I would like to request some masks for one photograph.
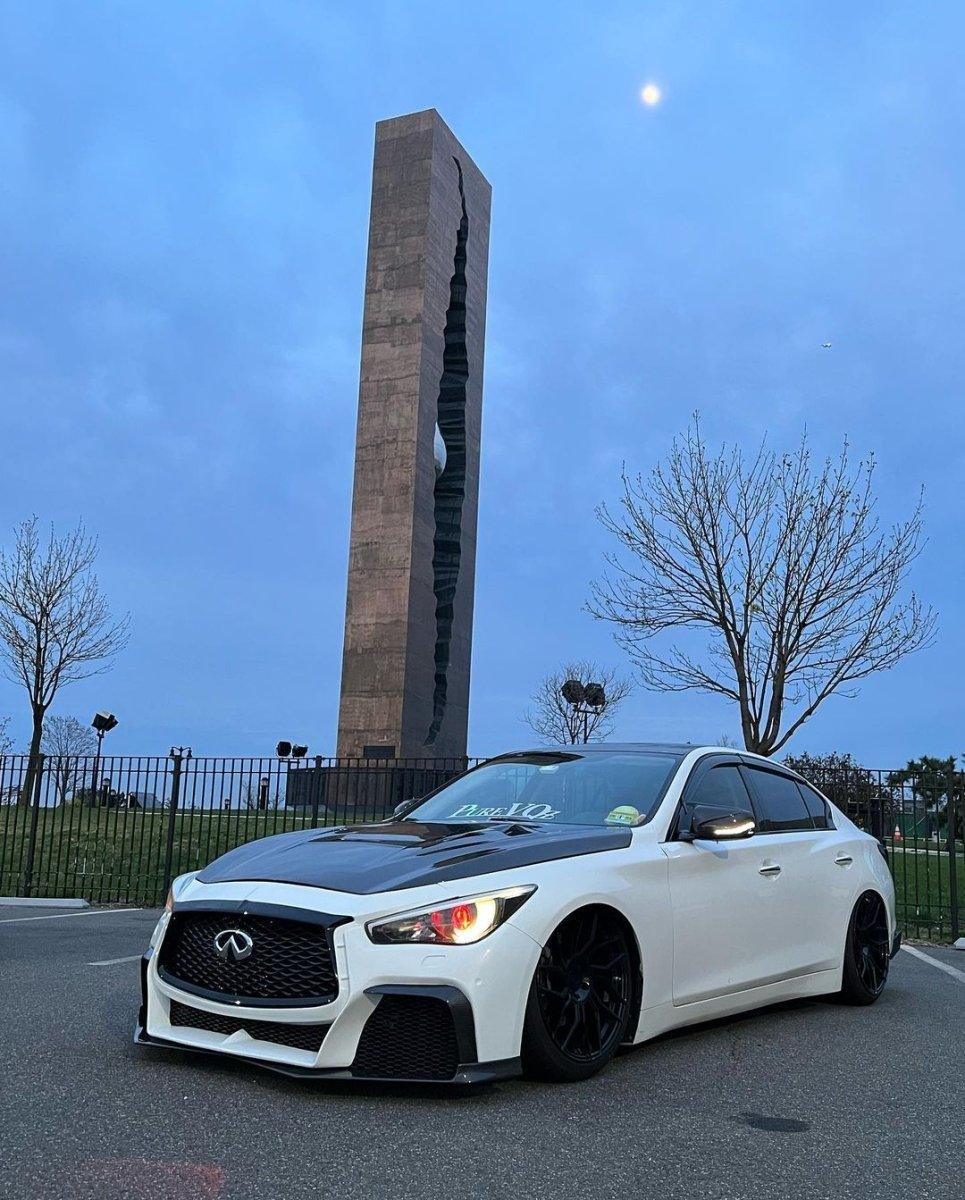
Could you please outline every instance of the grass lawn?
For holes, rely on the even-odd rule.
[[[951,936],[950,919],[951,911],[949,891],[950,856],[947,852],[935,850],[933,841],[931,849],[919,850],[907,846],[889,848],[889,859],[896,890],[896,908],[898,920],[906,935],[940,941],[949,940]],[[956,874],[958,890],[959,928],[965,934],[965,854],[957,853],[956,858]]]
[[[127,902],[148,905],[163,903],[169,815],[166,811],[126,811],[70,806],[38,810],[31,896],[79,896],[94,902]],[[283,811],[184,811],[175,816],[171,863],[172,875],[200,868],[233,847],[263,836],[311,827],[311,817]],[[29,846],[30,810],[0,809],[0,894],[21,894]],[[327,819],[321,815],[317,823],[324,825]]]

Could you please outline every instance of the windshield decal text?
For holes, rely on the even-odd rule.
[[[462,805],[450,814],[450,819],[467,818],[489,819],[494,818],[517,818],[525,820],[552,820],[560,815],[560,811],[547,804],[523,804],[517,803],[509,806],[481,807],[472,803]]]

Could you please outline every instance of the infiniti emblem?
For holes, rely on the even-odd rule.
[[[216,934],[213,940],[216,956],[224,962],[230,959],[241,962],[251,955],[254,946],[253,939],[244,931],[237,929],[225,929]]]

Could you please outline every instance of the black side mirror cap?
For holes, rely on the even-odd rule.
[[[753,835],[757,829],[754,817],[746,813],[737,813],[698,804],[691,812],[689,826],[681,828],[680,838],[687,841],[702,840],[724,841],[744,839]]]

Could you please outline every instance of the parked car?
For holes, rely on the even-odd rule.
[[[793,772],[752,754],[691,745],[594,745],[523,751],[494,758],[378,823],[291,832],[248,843],[174,883],[142,964],[143,997],[135,1040],[144,1044],[226,1054],[306,1077],[477,1082],[522,1074],[554,1080],[581,1080],[602,1069],[621,1045],[644,1042],[668,1030],[797,997],[830,995],[852,1004],[869,1005],[881,994],[898,941],[892,881],[881,846]]]

